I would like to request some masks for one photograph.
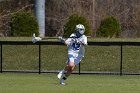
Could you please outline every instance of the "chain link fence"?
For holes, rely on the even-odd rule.
[[[1,46],[1,63],[0,65],[1,69],[1,73],[4,72],[18,72],[47,73],[56,73],[62,69],[63,69],[66,64],[67,56],[67,47],[65,46],[60,42],[49,42],[45,41],[45,42],[42,41],[35,44],[29,41],[2,41],[0,42]],[[105,74],[122,75],[126,74],[131,75],[140,75],[139,55],[140,55],[139,51],[140,49],[140,42],[88,42],[89,45],[86,48],[86,52],[85,56],[81,62],[77,67],[73,73],[86,74]]]

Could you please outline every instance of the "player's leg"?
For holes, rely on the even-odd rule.
[[[64,70],[60,71],[58,75],[56,76],[60,79],[60,83],[64,85],[65,84],[64,81],[65,80],[69,77],[67,76],[71,76],[70,75],[74,69],[75,67],[74,60],[74,56],[70,54],[68,55],[68,59],[66,63],[67,63],[66,68],[65,66]],[[63,73],[66,72],[65,74]]]
[[[67,71],[68,66],[66,64],[66,67],[62,70],[60,71],[58,75],[57,74],[58,79],[61,79],[66,71]],[[68,63],[68,60],[65,62]]]
[[[71,68],[70,65],[68,65],[62,70],[61,70],[57,76],[60,80],[61,79],[65,71],[66,73],[65,77],[66,75],[67,77],[71,74],[74,69],[75,66]]]
[[[68,58],[67,65],[65,68],[66,74],[65,75],[66,79],[69,75],[70,77],[70,75],[74,69],[75,67],[74,61],[75,59],[74,55],[70,54],[68,54]]]
[[[69,70],[69,65],[68,65],[70,61],[74,61],[73,55],[68,55],[68,60],[66,62],[67,65],[66,66],[63,70],[60,71],[58,75],[57,74],[58,79],[61,79],[63,76],[64,72],[68,72],[66,71]]]
[[[58,79],[61,79],[65,71],[65,69],[64,69],[60,71],[58,75],[57,74]],[[66,67],[65,66],[65,68],[66,68]]]
[[[65,68],[65,72],[66,70],[65,76],[64,74],[61,80],[60,78],[60,84],[65,85],[64,81],[68,78],[74,69],[75,65],[74,62],[69,62],[69,63]]]
[[[78,65],[81,60],[82,60],[82,56],[79,55],[79,56],[73,59],[74,58],[70,58],[70,62],[68,62],[68,64],[65,68],[66,74],[64,75],[63,76],[64,81],[65,80],[70,76],[74,69],[76,65]]]
[[[69,63],[66,67],[65,70],[66,68],[66,72],[65,77],[71,76],[70,75],[73,71],[75,67],[74,61],[73,63],[72,61],[70,62]]]

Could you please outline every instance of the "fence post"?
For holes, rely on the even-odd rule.
[[[1,74],[3,72],[2,67],[2,43],[1,46]]]
[[[41,45],[39,43],[39,75],[41,72]]]
[[[122,54],[123,50],[123,45],[121,45],[121,55],[120,68],[120,77],[122,74],[122,66],[123,56],[123,52]]]
[[[79,76],[80,74],[80,69],[81,71],[80,67],[81,69],[81,64],[79,62]]]

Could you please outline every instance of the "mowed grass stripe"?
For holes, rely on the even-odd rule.
[[[59,93],[57,92],[62,93],[139,93],[140,89],[139,90],[140,84],[140,80],[139,76],[113,76],[87,75],[71,75],[66,82],[66,84],[67,85],[63,86],[59,84],[59,80],[57,79],[56,74],[40,74],[42,75],[34,74],[15,74],[3,73],[5,74],[0,74],[0,93]]]

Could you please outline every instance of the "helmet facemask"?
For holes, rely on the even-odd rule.
[[[78,36],[82,36],[84,34],[85,30],[84,26],[82,24],[78,24],[77,26],[76,24],[76,32]]]

